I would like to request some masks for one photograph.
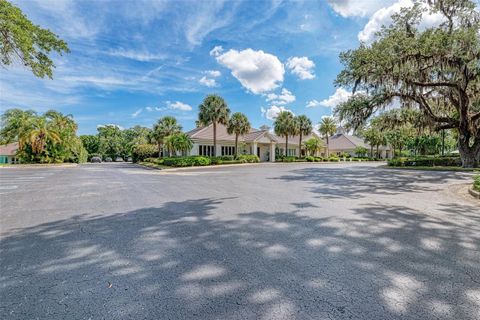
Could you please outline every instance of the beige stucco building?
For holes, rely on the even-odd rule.
[[[255,154],[259,157],[261,161],[275,161],[275,155],[279,154],[283,155],[285,151],[285,138],[276,136],[267,129],[256,129],[252,128],[249,133],[239,137],[239,154]],[[194,143],[189,155],[198,155],[213,156],[213,125],[193,129],[187,133]],[[229,135],[225,125],[217,124],[217,145],[216,156],[235,155],[235,135]],[[299,137],[295,136],[288,139],[288,155],[293,156],[299,156]],[[314,134],[304,137],[302,143],[312,137],[318,135]],[[318,155],[325,152],[321,150]]]

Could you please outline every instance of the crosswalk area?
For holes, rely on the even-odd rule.
[[[40,174],[27,170],[24,172],[17,170],[13,171],[2,170],[0,173],[0,195],[16,192],[23,189],[27,187],[31,184],[36,182],[41,181],[51,175],[55,172],[43,172]]]

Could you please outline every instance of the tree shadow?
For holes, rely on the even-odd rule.
[[[480,308],[480,227],[465,213],[455,222],[443,221],[403,206],[365,205],[352,210],[353,217],[314,217],[305,214],[307,210],[322,210],[309,203],[297,203],[295,210],[287,212],[245,212],[222,217],[224,199],[205,198],[179,202],[168,202],[159,207],[146,208],[108,216],[80,216],[13,231],[2,236],[0,314],[1,319],[100,319],[393,319],[476,319]],[[442,208],[447,214],[457,214],[463,207],[454,204]]]
[[[422,192],[437,191],[441,189],[437,185],[450,180],[466,180],[471,179],[471,175],[466,173],[456,172],[410,171],[391,170],[378,168],[355,166],[356,167],[321,168],[305,168],[290,171],[288,175],[270,178],[272,179],[285,181],[291,183],[308,182],[311,186],[308,191],[318,194],[318,198],[333,199],[350,198],[357,199],[373,195],[395,195],[407,192]]]

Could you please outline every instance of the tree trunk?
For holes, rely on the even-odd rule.
[[[158,143],[158,150],[159,148],[158,154],[159,159],[162,155],[162,144],[160,143]]]
[[[373,145],[371,145],[370,152],[370,158],[373,158]]]
[[[300,132],[299,137],[299,157],[302,157],[302,132]]]
[[[379,158],[380,158],[379,151],[379,145],[376,145],[376,156],[374,157]]]
[[[458,145],[459,147],[459,152],[462,163],[462,167],[467,168],[471,168],[478,167],[480,162],[480,138],[477,138],[472,146],[469,146],[468,141],[464,141],[467,139],[462,139],[462,135],[459,135]]]
[[[285,152],[285,156],[288,156],[288,135],[286,135],[286,145]]]
[[[238,134],[236,134],[235,137],[235,157],[238,158]]]
[[[327,148],[326,147],[327,154],[327,158],[329,158],[329,139],[328,135],[326,136]]]
[[[216,157],[216,122],[213,122],[213,143],[214,145],[213,156]]]

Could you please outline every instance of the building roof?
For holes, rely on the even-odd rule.
[[[207,140],[213,140],[213,126],[211,123],[210,125],[203,127],[196,128],[185,133],[192,139]],[[262,130],[251,128],[249,133],[239,137],[239,141],[248,142],[253,142],[265,136],[271,140],[276,141],[276,136],[270,133],[266,130]],[[217,141],[235,141],[235,135],[228,134],[226,126],[221,124],[217,124]]]
[[[14,156],[16,153],[19,147],[19,145],[17,142],[13,142],[15,143],[12,143],[4,145],[0,145],[0,155],[3,156]]]
[[[341,133],[337,133],[329,138],[329,150],[352,150],[358,147],[363,147],[369,149],[372,147],[367,143],[360,137]],[[391,149],[387,146],[380,146],[380,150],[388,150]]]

